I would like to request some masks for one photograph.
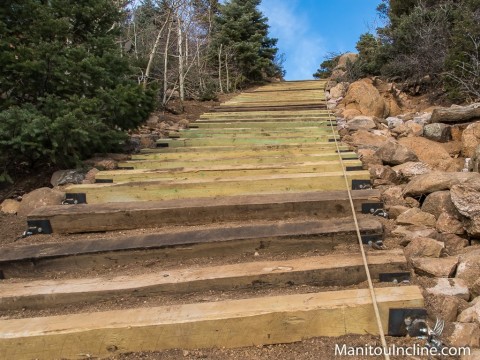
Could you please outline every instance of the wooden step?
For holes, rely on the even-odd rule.
[[[200,146],[241,145],[272,145],[270,146],[285,144],[312,144],[328,142],[336,138],[340,141],[340,139],[337,135],[323,135],[308,137],[275,138],[274,137],[244,138],[221,138],[187,139],[161,139],[157,141],[157,144],[161,146],[174,147],[188,147],[192,146],[196,147]]]
[[[322,162],[281,164],[273,165],[244,165],[200,167],[178,168],[173,164],[171,169],[149,169],[102,171],[98,172],[95,176],[96,181],[110,181],[114,183],[127,182],[150,181],[164,179],[190,179],[223,178],[245,176],[255,176],[273,174],[312,173],[341,171],[343,166],[337,161],[320,161]],[[344,165],[348,168],[354,168],[358,170],[362,168],[362,162],[358,160],[345,160]]]
[[[286,193],[290,192],[333,191],[346,189],[345,179],[342,171],[335,172],[315,173],[302,173],[232,177],[220,178],[195,178],[186,180],[170,178],[150,181],[118,183],[71,185],[65,188],[66,193],[85,193],[87,203],[92,204],[135,201],[148,201],[192,198],[263,194]],[[352,180],[359,180],[370,181],[370,173],[365,170],[347,172],[348,184],[352,190]]]
[[[252,121],[249,119],[245,119],[233,120],[229,119],[219,122],[206,120],[202,121],[196,121],[190,124],[190,128],[207,129],[221,129],[226,128],[230,129],[239,127],[242,128],[246,127],[251,128],[276,129],[287,129],[303,127],[314,126],[321,128],[330,126],[332,123],[336,125],[335,119],[331,122],[327,120],[318,120],[305,118],[305,121],[298,121],[293,120],[288,122],[282,122],[281,125],[277,122],[270,120],[262,122],[256,121]]]
[[[31,245],[17,245],[2,248],[0,255],[0,268],[6,278],[28,278],[37,277],[57,271],[76,274],[82,269],[100,270],[124,265],[152,263],[152,261],[182,263],[195,259],[217,260],[227,258],[254,258],[255,251],[265,257],[302,256],[307,253],[332,252],[336,247],[358,243],[356,229],[351,217],[324,220],[296,221],[283,222],[278,220],[273,223],[222,224],[212,227],[191,229],[155,231],[149,234],[130,236],[121,235],[87,240],[86,239],[56,243],[39,243]],[[359,225],[362,236],[383,236],[383,225],[376,219],[369,216],[360,216]]]
[[[48,220],[54,232],[63,233],[76,233],[123,230],[127,229],[148,228],[175,225],[192,225],[236,221],[259,220],[277,220],[293,218],[304,216],[314,216],[320,219],[331,219],[337,217],[350,216],[350,205],[347,191],[337,191],[335,192],[310,192],[267,195],[238,196],[213,198],[198,198],[164,201],[153,201],[103,204],[92,204],[68,206],[49,206],[36,209],[28,216],[28,220]],[[380,194],[377,190],[359,190],[353,192],[354,203],[359,213],[363,203],[379,202]]]
[[[199,131],[194,129],[177,132],[170,132],[169,137],[190,139],[195,138],[234,138],[238,139],[245,138],[259,138],[268,137],[276,139],[287,138],[300,138],[298,137],[306,138],[330,135],[333,133],[331,128],[323,127],[325,128],[307,128],[300,130],[299,128],[291,129],[285,129],[273,131],[268,131],[261,129],[254,131],[251,129],[244,129],[244,131],[240,131],[236,130],[232,131],[231,130],[215,131],[211,128],[210,131]]]
[[[189,349],[220,347],[238,347],[295,342],[313,337],[326,336],[340,336],[348,334],[379,334],[368,289],[316,293],[291,295],[161,307],[132,309],[25,319],[0,320],[0,353],[4,359],[45,359],[91,357],[104,357],[127,352],[139,352],[178,348]],[[424,303],[420,288],[415,286],[379,288],[375,290],[384,329],[388,333],[389,308],[422,307]]]
[[[210,291],[222,291],[244,289],[255,287],[281,287],[306,284],[320,287],[356,285],[367,280],[361,255],[359,253],[347,256],[343,254],[301,258],[279,261],[268,261],[183,269],[173,269],[137,275],[59,280],[46,280],[11,283],[0,283],[0,310],[20,309],[24,307],[31,309],[38,309],[76,303],[90,303],[116,296],[132,296],[141,297],[165,294],[177,294]],[[368,258],[369,268],[373,278],[378,278],[380,273],[399,273],[407,268],[406,261],[402,250],[370,252]]]

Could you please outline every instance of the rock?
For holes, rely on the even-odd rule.
[[[405,200],[406,205],[411,208],[420,208],[420,202],[416,199],[412,197],[406,197]]]
[[[2,213],[16,215],[20,207],[20,202],[12,199],[5,199],[0,205],[0,210]]]
[[[397,219],[398,217],[399,216],[410,209],[410,208],[405,206],[399,205],[395,205],[388,208],[389,219]]]
[[[141,149],[150,148],[156,148],[156,142],[158,138],[158,137],[153,135],[147,134],[143,134],[145,135],[140,135],[139,140],[140,138],[140,147]]]
[[[389,117],[386,119],[389,129],[393,129],[401,125],[404,125],[404,121],[400,118],[396,117]]]
[[[476,149],[480,144],[480,122],[470,124],[463,132],[462,137],[462,155],[465,157],[470,158],[474,157]]]
[[[463,347],[467,346],[472,347],[478,347],[480,343],[480,329],[478,324],[474,324],[468,323],[468,324],[456,322],[453,325],[453,329],[450,334],[446,333],[447,337],[447,343],[452,347]]]
[[[93,184],[95,183],[95,179],[96,175],[100,170],[99,170],[96,168],[92,168],[85,176],[85,178],[82,183],[85,184]]]
[[[348,89],[346,96],[342,101],[342,105],[347,109],[352,109],[359,110],[363,115],[372,116],[383,118],[388,115],[388,110],[384,99],[373,85],[371,80],[367,79],[362,79],[351,84]]]
[[[406,162],[406,163],[393,167],[393,170],[401,177],[409,179],[415,176],[426,174],[431,172],[431,168],[428,165],[421,162]]]
[[[468,240],[465,239],[458,236],[454,234],[447,233],[443,233],[439,235],[438,240],[442,241],[444,243],[446,251],[449,255],[456,255],[466,247],[469,245]]]
[[[431,121],[432,113],[423,113],[423,114],[413,117],[412,121],[422,126],[422,127],[430,123]]]
[[[451,197],[454,205],[459,212],[466,218],[464,222],[465,228],[469,235],[473,237],[480,237],[480,193],[478,190],[480,187],[480,180],[475,183],[477,184],[467,185],[454,185],[451,189]]]
[[[357,116],[361,116],[362,114],[359,110],[355,109],[347,109],[342,112],[342,115],[345,119],[350,120]]]
[[[449,296],[435,295],[431,294],[429,298],[434,298],[434,307],[433,311],[429,314],[431,318],[440,318],[447,322],[456,322],[458,313],[460,305],[463,301],[458,298],[453,296]],[[437,280],[449,280],[447,279],[441,278]]]
[[[436,239],[438,235],[438,233],[435,229],[423,226],[412,225],[414,226],[398,226],[392,231],[392,235],[403,236],[410,241],[418,237],[422,237]]]
[[[442,242],[429,238],[417,237],[412,240],[404,250],[405,256],[410,262],[412,258],[421,257],[426,257],[439,258],[444,250],[444,245]]]
[[[408,183],[403,192],[403,196],[416,196],[429,194],[438,191],[449,190],[456,185],[480,181],[480,174],[474,173],[460,173],[438,172],[431,172],[431,173],[418,176],[415,177]]]
[[[443,144],[421,137],[405,137],[398,140],[399,143],[415,153],[419,161],[429,165],[433,170],[450,171],[456,171],[460,170],[456,162],[450,157],[449,152],[441,145]]]
[[[428,258],[415,258],[411,261],[416,273],[420,275],[426,276],[441,277],[451,277],[455,272],[458,262],[458,258],[454,257],[442,258]]]
[[[44,206],[55,205],[60,205],[65,197],[65,193],[55,190],[48,188],[40,188],[29,193],[23,196],[18,213],[18,215],[23,216],[30,214],[33,210]]]
[[[392,134],[398,138],[398,137],[402,137],[407,136],[408,128],[407,129],[406,125],[403,124],[401,125],[400,125],[391,130]]]
[[[349,83],[345,82],[338,83],[338,84],[329,90],[331,98],[337,99],[338,98],[343,97],[345,96],[349,86]]]
[[[433,227],[435,226],[436,222],[435,216],[431,214],[424,212],[417,208],[412,208],[399,216],[397,219],[397,224],[402,225],[421,225]]]
[[[457,278],[465,280],[469,288],[472,289],[479,278],[480,270],[480,249],[476,248],[472,248],[472,250],[460,255],[459,262],[457,270],[456,277]]]
[[[426,292],[434,295],[451,296],[468,301],[470,297],[470,292],[467,285],[463,280],[459,279],[437,278],[434,279],[435,285],[429,288],[426,288]]]
[[[374,134],[364,129],[360,129],[352,135],[344,138],[344,141],[352,143],[355,146],[362,149],[364,148],[377,149],[383,145],[388,139],[387,136]]]
[[[159,124],[160,120],[159,116],[154,114],[153,114],[147,119],[146,124],[146,125],[153,128],[157,126]]]
[[[429,194],[426,198],[422,206],[422,211],[432,214],[437,218],[443,213],[448,213],[453,215],[457,215],[458,213],[451,199],[450,192],[448,191],[440,191]]]
[[[469,307],[460,313],[457,320],[460,322],[465,323],[480,323],[480,298],[475,299],[472,303],[471,303]]]
[[[365,130],[375,129],[376,125],[372,117],[368,116],[356,116],[351,120],[347,122],[347,125],[348,129],[352,130],[367,129]]]
[[[404,123],[407,129],[407,136],[419,137],[423,135],[423,126],[414,122],[413,120],[410,120]]]
[[[426,138],[433,141],[440,142],[446,142],[450,141],[452,137],[451,134],[451,129],[448,125],[440,123],[436,123],[432,124],[429,124],[425,125],[423,135]]]
[[[399,186],[395,186],[389,188],[382,193],[381,197],[386,206],[400,205],[405,206],[406,204],[403,195],[403,187]]]
[[[474,172],[480,172],[480,145],[476,147],[475,153],[471,161],[472,161],[471,166],[471,170]]]
[[[403,146],[397,142],[394,141],[390,141],[383,144],[379,149],[375,155],[382,160],[384,164],[389,165],[399,165],[408,162],[413,162],[418,160],[417,156],[411,151],[407,147]]]
[[[394,184],[398,182],[398,177],[396,172],[392,170],[392,168],[388,166],[376,165],[370,167],[369,171],[371,175],[372,179],[377,180],[375,179],[379,179],[383,181],[382,184],[385,185],[390,184]]]
[[[469,354],[465,354],[461,356],[460,360],[480,360],[480,349],[470,349],[470,350]]]
[[[343,54],[339,57],[338,62],[335,68],[336,69],[346,70],[348,65],[356,62],[358,58],[358,54],[354,53],[348,52]]]
[[[463,223],[457,218],[448,213],[442,213],[438,218],[435,226],[437,230],[442,233],[447,233],[459,235],[463,235],[465,233],[465,229]]]
[[[190,122],[186,119],[183,119],[178,122],[178,128],[181,129],[188,129],[189,127]]]
[[[466,106],[453,106],[449,108],[438,108],[433,110],[431,122],[434,123],[463,123],[471,121],[480,119],[480,103],[476,103]]]
[[[370,149],[359,149],[357,152],[360,160],[361,160],[363,165],[367,168],[372,167],[370,166],[378,165],[382,166],[383,164],[381,160],[377,157],[375,155],[376,150]]]
[[[51,185],[55,187],[57,186],[69,184],[81,184],[85,177],[84,171],[79,170],[61,170],[54,172],[52,176],[50,181]]]

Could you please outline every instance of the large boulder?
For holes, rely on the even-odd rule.
[[[480,144],[480,122],[470,124],[463,132],[462,137],[462,155],[465,157],[470,158],[474,157],[477,148]]]
[[[21,216],[25,216],[29,214],[34,210],[41,207],[52,205],[60,205],[65,197],[65,193],[45,187],[33,191],[25,195],[22,200],[17,214]]]
[[[402,145],[395,141],[389,141],[379,148],[376,154],[377,158],[378,157],[382,160],[384,164],[393,166],[403,164],[407,162],[414,162],[418,160],[418,159],[414,152],[411,151],[406,147]]]
[[[447,233],[461,235],[465,234],[465,229],[462,221],[448,213],[442,213],[438,218],[435,226],[437,230],[441,233]]]
[[[398,140],[400,144],[406,147],[415,153],[419,160],[420,161],[431,166],[433,170],[448,171],[456,171],[460,170],[456,161],[451,157],[449,153],[442,145],[443,144],[421,137],[405,137]]]
[[[442,213],[446,212],[452,215],[458,215],[458,212],[455,207],[452,201],[451,196],[449,191],[439,191],[429,194],[423,203],[422,207],[422,211],[432,214],[438,219]]]
[[[451,129],[448,125],[440,123],[435,123],[433,124],[429,124],[425,125],[424,129],[423,136],[430,140],[436,141],[439,142],[446,142],[450,141],[452,137],[451,134]]]
[[[349,130],[354,130],[364,129],[369,130],[377,128],[375,122],[372,117],[368,116],[357,116],[347,122],[347,126]]]
[[[480,344],[480,329],[478,324],[470,323],[466,323],[454,322],[451,330],[447,328],[447,331],[444,331],[444,335],[442,337],[447,339],[447,344],[452,347],[478,347]]]
[[[347,109],[355,109],[359,111],[364,115],[385,118],[388,114],[388,107],[387,107],[384,99],[373,85],[371,80],[367,79],[362,79],[351,84],[344,99],[342,101],[343,106]]]
[[[343,141],[350,143],[355,146],[362,149],[366,148],[369,149],[377,149],[383,145],[388,139],[386,136],[372,133],[364,129],[361,129],[350,136],[345,136]]]
[[[397,224],[402,225],[422,225],[431,227],[435,227],[436,221],[435,217],[431,214],[424,212],[417,208],[413,208],[401,214],[397,219]]]
[[[471,183],[462,185],[454,185],[451,189],[451,195],[452,201],[455,207],[459,212],[459,213],[465,217],[465,226],[468,233],[474,237],[480,237],[480,180],[478,179],[476,184]]]
[[[404,121],[401,118],[397,117],[389,117],[386,119],[389,129],[393,129],[399,126],[404,125]]]
[[[356,62],[358,58],[358,54],[349,52],[343,54],[339,57],[338,62],[335,68],[336,69],[346,70],[349,63],[352,64]]]
[[[455,185],[463,184],[467,183],[480,181],[480,173],[464,173],[442,172],[431,172],[431,173],[418,176],[415,177],[408,183],[403,192],[404,196],[413,196],[426,195],[437,191],[450,190]]]
[[[438,239],[444,243],[446,251],[449,255],[454,255],[458,254],[463,251],[463,249],[467,247],[469,244],[468,240],[454,234],[447,233],[443,233],[438,236]]]
[[[458,317],[458,321],[464,323],[480,323],[480,298],[477,298],[469,304],[470,306],[462,312],[460,313]]]

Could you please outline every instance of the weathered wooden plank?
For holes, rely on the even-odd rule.
[[[223,137],[192,139],[161,139],[157,141],[157,144],[169,145],[167,147],[188,147],[192,146],[197,147],[203,146],[240,145],[270,145],[293,144],[310,144],[323,143],[335,138],[341,139],[337,136],[326,134],[325,135],[321,135],[309,137],[288,137],[283,138],[275,137],[241,138]]]
[[[95,180],[113,180],[114,183],[125,182],[134,182],[169,178],[178,180],[183,179],[191,179],[222,178],[246,176],[255,176],[275,174],[314,173],[342,171],[342,165],[337,161],[325,161],[313,163],[297,163],[270,165],[264,165],[212,166],[184,168],[156,169],[123,170],[105,171],[101,171],[95,175]],[[343,165],[354,167],[362,167],[362,162],[358,160],[346,160]]]
[[[236,157],[235,155],[218,158],[213,157],[210,159],[203,155],[197,159],[185,158],[185,160],[179,159],[164,160],[160,157],[152,160],[135,160],[119,163],[119,167],[124,167],[138,169],[167,169],[185,167],[204,167],[210,165],[215,161],[215,165],[220,166],[248,165],[287,164],[307,162],[330,161],[334,161],[339,162],[338,154],[334,153],[326,153],[324,154],[308,154],[290,155],[252,156]],[[342,153],[342,159],[358,160],[357,154],[348,152],[350,153]]]
[[[310,126],[326,127],[330,125],[330,120],[321,120],[311,119],[306,118],[306,121],[302,121],[294,120],[286,122],[279,123],[268,119],[264,122],[252,121],[249,119],[241,119],[238,121],[232,121],[227,119],[221,122],[210,121],[210,120],[197,121],[190,124],[190,127],[195,128],[201,129],[224,128],[242,128],[246,127],[251,128],[276,129],[288,129],[301,127]],[[333,120],[333,124],[335,125],[337,121]]]
[[[316,109],[318,110],[301,110],[303,111],[293,110],[272,111],[266,110],[255,111],[243,112],[236,112],[232,111],[227,113],[222,114],[211,112],[202,114],[200,118],[215,117],[234,117],[238,116],[257,117],[280,117],[278,116],[297,117],[301,118],[304,117],[309,117],[316,116],[327,115],[331,112],[328,110]]]
[[[235,127],[231,128],[223,125],[215,128],[204,129],[194,128],[170,132],[170,134],[179,134],[182,138],[187,134],[192,133],[196,135],[204,134],[205,135],[233,134],[237,135],[244,134],[252,134],[253,136],[266,133],[274,135],[285,133],[292,134],[292,133],[299,134],[324,133],[328,132],[332,133],[332,128],[325,126],[318,126],[314,125],[301,127],[289,128],[271,128],[271,129],[259,127],[250,127],[246,126],[242,127]]]
[[[36,209],[28,216],[28,220],[49,220],[54,232],[65,233],[78,233],[159,227],[173,225],[180,225],[184,226],[245,220],[272,220],[293,219],[305,216],[314,216],[319,219],[328,219],[347,216],[351,211],[347,191],[336,191],[334,192],[310,192],[267,195],[238,196],[214,198],[198,198],[164,201],[156,201],[66,206],[50,206]],[[361,203],[378,201],[381,197],[377,190],[360,190],[352,193],[357,211],[361,211]]]
[[[185,138],[223,138],[227,137],[240,139],[241,138],[254,138],[271,137],[276,139],[279,138],[299,138],[297,137],[307,138],[317,136],[332,135],[334,130],[328,127],[321,128],[317,127],[310,127],[312,128],[299,129],[297,128],[289,130],[280,130],[272,131],[259,128],[258,130],[246,129],[235,129],[231,130],[227,129],[218,130],[208,129],[212,131],[201,131],[193,129],[189,130],[170,132],[168,137]]]
[[[69,193],[86,193],[87,202],[91,204],[100,203],[136,201],[148,201],[203,197],[229,196],[255,194],[269,194],[287,192],[334,191],[346,189],[345,181],[343,172],[332,172],[328,173],[302,173],[271,175],[245,176],[234,178],[226,178],[179,180],[172,178],[167,178],[160,180],[128,183],[69,185],[64,190]],[[370,180],[370,173],[366,171],[352,171],[347,173],[350,189],[352,180]]]
[[[80,354],[88,354],[92,357],[103,357],[125,352],[151,351],[174,348],[189,349],[220,347],[235,347],[294,342],[317,336],[339,336],[349,334],[379,334],[368,289],[359,289],[330,292],[292,295],[162,307],[132,309],[27,319],[0,320],[0,355],[6,359],[29,359],[78,358]],[[389,308],[422,307],[424,303],[420,288],[415,286],[379,288],[375,290],[384,330],[388,330]]]
[[[363,261],[360,253],[347,256],[344,254],[299,258],[287,260],[244,263],[240,264],[165,270],[158,272],[129,276],[105,277],[58,280],[45,280],[0,284],[0,310],[20,309],[24,307],[38,309],[68,304],[90,303],[116,296],[135,296],[140,297],[164,294],[178,294],[217,290],[227,291],[234,289],[250,288],[254,286],[271,287],[278,287],[304,284],[316,286],[349,286],[366,281]],[[377,278],[380,273],[405,271],[407,267],[405,257],[402,250],[369,253],[368,259],[369,267],[372,277]]]

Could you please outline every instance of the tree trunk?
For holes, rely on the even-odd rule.
[[[222,66],[222,50],[223,44],[221,44],[219,50],[218,59],[219,63],[218,68],[218,76],[219,82],[220,92],[223,93],[222,76],[221,72]]]
[[[431,123],[465,123],[480,120],[480,104],[474,104],[465,107],[451,108],[445,108],[435,109],[432,114]]]
[[[228,60],[228,54],[226,51],[225,55],[225,59],[226,77],[226,90],[228,94],[230,91],[230,85],[229,70],[228,65],[229,67]]]
[[[167,102],[168,81],[168,54],[170,38],[172,27],[172,25],[170,21],[166,40],[164,55],[164,84],[163,98],[162,105],[165,106]]]
[[[150,54],[149,59],[145,73],[143,84],[143,87],[146,88],[148,82],[148,78],[150,74],[153,63],[154,58],[161,39],[163,31],[167,23],[169,23],[170,15],[170,13],[169,13],[165,22],[160,29],[158,33],[155,41]]]
[[[179,84],[180,100],[183,102],[185,99],[185,94],[184,81],[185,77],[184,72],[184,65],[183,42],[183,37],[182,26],[180,17],[177,17],[178,40],[178,50],[179,80]]]

